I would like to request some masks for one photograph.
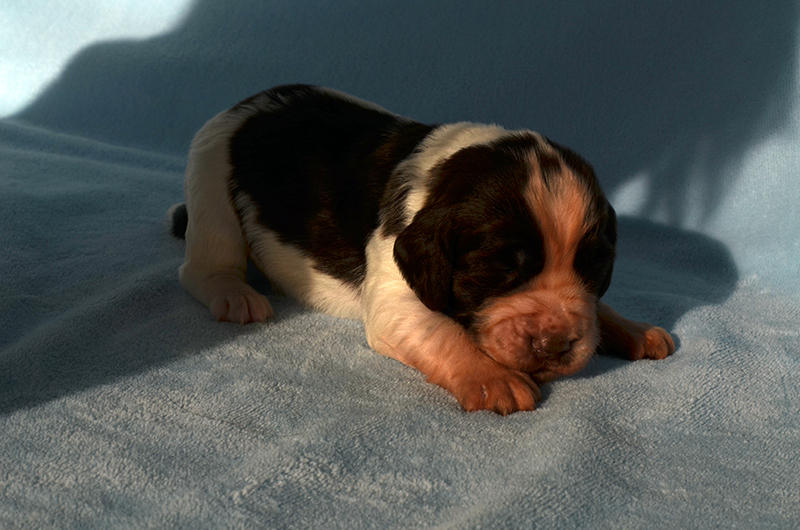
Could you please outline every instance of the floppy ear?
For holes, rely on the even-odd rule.
[[[424,208],[417,213],[413,220],[397,237],[394,247],[394,258],[405,280],[425,306],[433,311],[442,311],[448,303],[451,290],[454,254],[451,227],[446,214],[440,211]]]
[[[598,299],[603,296],[608,289],[610,285],[613,269],[614,262],[616,258],[617,228],[617,222],[616,213],[613,207],[608,203],[608,217],[606,221],[605,231],[604,234],[613,251],[610,257],[611,262],[609,266],[606,274],[598,290]]]

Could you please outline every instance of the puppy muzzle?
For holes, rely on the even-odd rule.
[[[478,344],[485,353],[504,366],[533,375],[540,374],[547,380],[574,373],[584,367],[595,350],[597,342],[596,320],[563,316],[521,315],[515,318],[509,318],[479,331],[476,336]]]

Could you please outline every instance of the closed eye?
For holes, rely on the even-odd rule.
[[[502,251],[499,261],[503,263],[509,276],[516,278],[528,279],[540,271],[543,266],[543,260],[530,248],[523,246],[515,246]]]

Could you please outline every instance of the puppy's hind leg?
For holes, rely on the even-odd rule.
[[[229,114],[222,114],[211,120],[198,134],[193,142],[186,173],[185,188],[187,220],[185,261],[179,270],[180,283],[195,299],[208,307],[217,320],[244,323],[264,321],[274,315],[268,300],[246,283],[247,245],[228,190],[228,181],[231,171],[227,147],[227,142],[236,123],[235,117]]]

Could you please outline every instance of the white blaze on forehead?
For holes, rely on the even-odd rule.
[[[559,161],[560,167],[557,174],[550,175],[547,182],[537,155],[532,155],[530,159],[531,168],[526,198],[539,225],[544,240],[545,270],[571,270],[577,248],[591,221],[591,199],[586,184],[565,165],[555,150],[545,154]]]

